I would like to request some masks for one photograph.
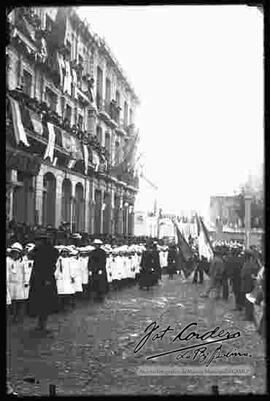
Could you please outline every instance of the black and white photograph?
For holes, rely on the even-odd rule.
[[[6,394],[13,397],[74,396],[267,395],[266,332],[264,125],[264,7],[258,4],[238,4],[90,5],[75,5],[11,6],[6,8],[6,219]]]

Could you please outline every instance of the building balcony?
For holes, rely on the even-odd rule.
[[[103,100],[99,100],[99,108],[97,105],[99,112],[100,116],[107,124],[113,128],[116,128],[118,124],[117,123],[115,119],[116,118],[115,114],[114,103],[111,101]],[[98,101],[98,96],[97,99]]]
[[[36,100],[29,98],[25,94],[18,91],[10,91],[9,94],[18,101],[20,108],[21,119],[30,147],[23,150],[38,155],[42,158],[49,140],[49,135],[47,122],[53,123],[55,136],[54,150],[55,148],[55,156],[60,157],[63,161],[63,168],[66,165],[68,160],[70,160],[71,154],[71,141],[67,138],[72,136],[76,138],[76,153],[79,151],[82,155],[82,145],[84,144],[89,146],[89,156],[91,157],[92,151],[96,152],[99,158],[101,170],[105,170],[102,166],[105,161],[109,162],[110,156],[105,149],[96,141],[96,137],[92,138],[89,133],[80,131],[74,127],[70,128],[65,120],[65,124],[60,121],[61,117],[51,110],[44,103],[44,109],[41,111],[38,107],[42,106]],[[17,147],[14,136],[11,110],[9,104],[7,103],[6,123],[7,131],[7,142],[12,146]],[[94,166],[90,161],[88,166],[94,169]],[[26,148],[22,145],[18,145],[19,148]],[[67,143],[70,143],[70,147],[67,147]],[[28,107],[30,103],[32,107]],[[78,161],[82,160],[82,158],[77,160]]]

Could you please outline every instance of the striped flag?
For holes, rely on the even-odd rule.
[[[70,169],[74,168],[75,165],[77,160],[73,158],[69,160],[67,167]]]
[[[87,145],[83,144],[84,161],[85,165],[85,173],[87,176],[88,168],[89,154],[88,150]]]
[[[97,172],[99,168],[100,163],[100,159],[96,151],[93,150],[92,153],[92,163],[93,163],[95,167],[95,171]]]
[[[185,260],[187,261],[191,259],[193,259],[193,253],[189,245],[180,231],[177,224],[173,221],[176,231],[178,243],[179,250],[180,250]]]
[[[37,133],[42,136],[43,134],[43,126],[41,121],[36,113],[31,110],[29,110],[29,113],[30,117],[35,133]]]
[[[10,103],[11,107],[13,124],[15,139],[18,145],[21,141],[25,146],[29,147],[30,146],[28,142],[24,127],[21,120],[21,116],[20,109],[18,101],[9,96],[8,96]]]
[[[122,161],[118,164],[112,167],[111,173],[115,174],[116,175],[121,175],[127,171],[131,169],[134,169],[136,160],[136,153],[138,145],[139,139],[139,133],[137,130],[137,133],[130,138],[128,142],[124,153],[124,157]]]
[[[51,161],[53,164],[54,156],[55,138],[55,133],[53,124],[49,122],[47,122],[48,131],[49,135],[48,142],[44,156],[44,160],[45,159],[48,157]]]
[[[200,259],[203,256],[209,261],[213,259],[214,254],[213,252],[213,248],[210,240],[209,237],[207,229],[201,217],[198,217],[198,215],[196,215],[196,219],[198,232],[198,247]]]

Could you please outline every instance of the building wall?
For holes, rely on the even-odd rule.
[[[44,223],[44,215],[50,208],[44,205],[48,199],[55,199],[52,205],[53,226],[58,227],[62,221],[63,195],[63,180],[68,179],[71,183],[71,195],[70,214],[71,222],[76,230],[76,215],[79,211],[76,201],[76,185],[81,185],[83,189],[83,206],[81,211],[84,221],[82,229],[87,232],[94,233],[95,209],[100,206],[95,205],[95,191],[100,191],[101,196],[100,229],[101,233],[105,229],[104,216],[106,214],[108,233],[114,233],[114,209],[118,206],[114,205],[114,196],[117,195],[119,199],[118,228],[119,233],[133,234],[133,228],[130,222],[134,220],[132,206],[134,205],[137,189],[109,176],[105,178],[101,173],[92,173],[86,176],[75,172],[70,169],[54,166],[49,162],[42,161],[38,175],[33,175],[34,199],[34,208],[33,215],[25,224]],[[50,71],[45,72],[34,61],[30,61],[25,55],[11,44],[5,49],[9,59],[9,66],[7,72],[7,86],[10,91],[22,84],[22,74],[24,69],[32,75],[31,98],[36,97],[38,101],[44,101],[46,86],[57,96],[56,112],[64,119],[64,106],[69,105],[72,110],[71,125],[76,124],[75,108],[77,108],[77,117],[80,113],[83,117],[83,127],[88,131],[96,132],[95,126],[100,126],[102,130],[101,146],[106,146],[106,132],[110,140],[109,153],[112,160],[114,159],[115,143],[117,137],[121,143],[128,132],[123,132],[122,136],[116,133],[115,126],[109,125],[96,108],[95,101],[81,105],[74,97],[64,93],[62,89],[55,85]],[[100,45],[100,41],[96,38],[85,34],[79,33],[79,29],[73,12],[68,11],[66,15],[66,27],[62,45],[65,45],[67,40],[71,41],[72,49],[71,58],[78,60],[79,54],[83,56],[83,75],[89,71],[94,80],[93,95],[96,96],[97,65],[103,69],[103,100],[105,99],[106,87],[106,78],[111,77],[111,100],[115,98],[116,89],[120,92],[122,110],[120,114],[120,121],[124,116],[124,99],[126,99],[129,109],[132,108],[134,114],[138,101],[132,90],[127,93],[123,86],[129,86],[111,58],[109,52]],[[13,212],[14,194],[19,184],[16,177],[17,170],[7,168],[10,178],[10,185],[7,191],[9,218],[14,218]],[[46,18],[47,14],[54,21],[57,13],[60,9],[44,7],[34,9],[41,19],[43,29],[46,25]],[[44,189],[44,178],[49,177],[53,184]],[[126,229],[123,225],[123,217],[124,204],[127,211]],[[10,18],[11,23],[16,22],[14,10]],[[93,113],[93,121],[87,118],[89,110]],[[20,38],[28,44],[29,40],[20,33]],[[86,86],[84,82],[81,89],[86,90]],[[82,219],[78,218],[80,225],[82,225]],[[106,205],[102,204],[105,196]],[[20,26],[15,26],[20,32]],[[36,44],[30,44],[34,48]]]

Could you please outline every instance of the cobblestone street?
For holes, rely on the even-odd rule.
[[[23,323],[9,325],[8,338],[8,378],[18,395],[49,395],[49,384],[56,385],[56,395],[126,394],[130,395],[149,394],[210,394],[212,385],[218,385],[220,394],[245,394],[249,393],[260,394],[266,392],[266,366],[264,356],[264,344],[252,324],[242,320],[239,312],[232,312],[233,300],[231,295],[228,302],[208,299],[201,299],[199,295],[207,284],[195,285],[184,281],[178,276],[171,280],[163,276],[161,283],[148,291],[140,289],[136,286],[125,288],[117,292],[111,291],[102,304],[83,300],[78,302],[74,309],[50,316],[48,325],[54,334],[50,337],[38,337],[33,330],[37,321],[26,316]],[[140,352],[134,353],[135,346],[143,336],[143,332],[152,321],[156,321],[162,330],[169,326],[176,329],[174,334],[191,322],[198,322],[196,331],[200,333],[218,326],[227,331],[241,330],[240,339],[229,341],[230,345],[226,345],[231,351],[237,347],[241,352],[248,352],[253,357],[242,357],[214,362],[222,365],[230,363],[254,367],[254,376],[221,376],[217,377],[167,376],[137,376],[136,369],[141,365],[192,365],[187,361],[176,361],[174,354],[146,361],[146,357],[162,350],[174,349],[172,344],[168,344],[168,337],[162,341],[148,342]],[[27,378],[34,378],[33,384],[23,380]]]

